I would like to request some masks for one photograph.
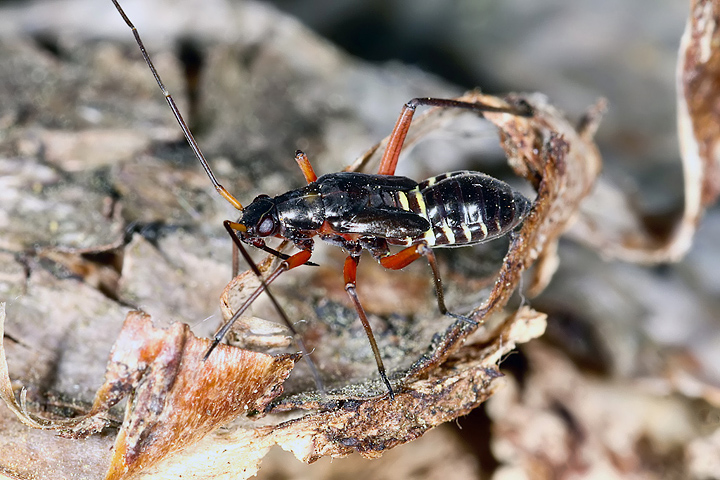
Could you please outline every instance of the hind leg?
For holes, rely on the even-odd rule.
[[[387,146],[382,158],[378,173],[384,175],[394,175],[396,168],[399,156],[412,121],[416,108],[420,106],[432,106],[444,108],[459,108],[477,111],[481,113],[486,112],[507,113],[520,116],[532,116],[532,111],[530,108],[498,107],[476,102],[468,102],[451,99],[429,98],[415,98],[405,104],[389,138]]]

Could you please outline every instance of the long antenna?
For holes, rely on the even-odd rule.
[[[224,326],[217,332],[211,345],[204,358],[207,359],[239,316],[247,309],[252,302],[264,290],[292,333],[299,348],[312,373],[318,390],[324,393],[324,387],[317,368],[310,358],[304,343],[285,312],[269,289],[267,285],[285,270],[278,269],[273,277],[266,282],[263,277],[232,228],[225,222],[226,228],[245,259],[262,284]],[[132,32],[144,58],[184,134],[188,143],[217,191],[224,198],[237,210],[243,210],[242,204],[220,184],[211,169],[205,157],[170,93],[165,86],[144,45],[137,29],[122,9],[117,0],[112,0],[112,2]],[[282,258],[287,257],[269,248],[265,250]]]
[[[242,204],[218,182],[198,144],[184,119],[170,93],[166,88],[148,53],[141,39],[137,29],[122,9],[117,0],[111,0],[116,8],[132,32],[143,56],[174,115],[184,134],[189,145],[202,166],[213,185],[220,195],[224,197],[232,206],[238,210],[243,210]]]

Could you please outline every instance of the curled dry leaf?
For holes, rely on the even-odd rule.
[[[513,273],[512,266],[522,265],[520,272],[537,261],[529,291],[534,296],[544,289],[558,266],[557,247],[560,236],[570,227],[577,216],[581,202],[590,194],[601,168],[602,160],[593,139],[604,110],[604,101],[600,101],[588,111],[578,130],[539,94],[525,99],[535,110],[535,115],[531,118],[489,115],[489,120],[496,124],[500,130],[502,144],[511,165],[518,174],[526,178],[538,192],[533,211],[514,241],[519,244],[510,251],[485,311],[492,306],[493,296],[500,296],[500,290],[514,291],[520,278],[519,273]],[[517,101],[523,100],[518,97],[510,100]]]
[[[677,79],[678,99],[678,125],[680,142],[684,165],[686,196],[685,215],[687,221],[698,222],[702,209],[715,203],[720,193],[720,159],[718,150],[720,138],[720,119],[716,103],[707,99],[716,99],[720,94],[720,83],[718,75],[720,71],[720,50],[718,46],[720,39],[720,7],[717,2],[709,0],[697,0],[691,2],[689,19],[682,40],[678,65]]]
[[[678,131],[684,178],[684,202],[682,213],[666,232],[654,233],[646,227],[643,213],[634,208],[631,198],[607,180],[601,180],[595,193],[588,199],[578,226],[571,234],[597,249],[605,255],[633,262],[650,263],[680,260],[690,248],[694,235],[705,209],[715,203],[720,193],[720,158],[718,152],[720,133],[720,117],[715,100],[720,94],[720,27],[720,6],[713,0],[695,0],[690,3],[690,14],[681,43],[676,73],[677,93]]]
[[[292,369],[295,359],[288,355],[275,357],[221,345],[206,362],[203,357],[209,345],[209,340],[196,338],[185,324],[175,323],[167,330],[153,328],[149,316],[134,310],[129,313],[110,356],[104,383],[98,391],[91,410],[81,417],[64,420],[45,419],[28,412],[22,395],[20,406],[16,401],[8,375],[3,346],[0,342],[0,395],[23,423],[34,428],[51,429],[71,437],[83,437],[99,431],[108,424],[108,410],[129,395],[124,421],[116,439],[107,479],[127,478],[204,437],[207,433],[241,414],[262,413],[270,401],[282,392],[282,383]],[[4,321],[4,305],[0,311],[0,334]]]

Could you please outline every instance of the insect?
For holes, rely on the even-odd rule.
[[[441,174],[418,183],[410,178],[394,175],[399,156],[415,111],[420,106],[469,109],[478,112],[497,112],[530,117],[533,110],[527,105],[500,107],[451,99],[415,98],[404,106],[390,137],[377,174],[341,172],[317,176],[306,155],[297,150],[295,158],[307,182],[304,187],[273,197],[261,194],[245,207],[218,182],[173,99],[165,87],[146,50],[136,29],[116,0],[111,0],[132,31],[144,58],[166,99],[190,146],[218,193],[241,213],[236,221],[225,221],[224,225],[238,250],[261,280],[261,285],[217,332],[207,354],[207,358],[247,307],[264,291],[296,337],[300,349],[308,361],[307,352],[289,320],[267,287],[283,273],[310,262],[316,236],[347,251],[343,272],[345,289],[367,334],[376,362],[379,375],[392,399],[394,391],[386,373],[381,354],[356,290],[356,274],[361,252],[366,249],[383,267],[394,270],[401,269],[422,257],[426,258],[432,270],[438,307],[441,313],[466,322],[477,324],[471,318],[449,311],[445,304],[441,279],[433,248],[476,245],[507,234],[520,224],[532,208],[530,200],[504,182],[479,172],[461,171]],[[251,245],[282,258],[280,265],[264,280],[242,244]],[[298,251],[289,256],[268,246],[266,240],[274,237],[290,241]],[[322,386],[316,367],[310,362],[319,390]],[[404,247],[393,254],[391,246]]]

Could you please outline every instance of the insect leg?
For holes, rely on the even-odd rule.
[[[240,271],[239,253],[239,249],[234,241],[232,244],[232,280],[239,275]]]
[[[477,322],[468,317],[449,311],[445,304],[442,283],[436,258],[432,249],[426,243],[421,243],[406,248],[394,254],[378,258],[382,266],[389,269],[398,270],[403,268],[423,256],[427,258],[432,271],[439,312],[441,313],[477,326]]]
[[[359,256],[351,255],[346,258],[344,269],[345,289],[354,305],[370,343],[376,362],[379,375],[389,391],[390,398],[394,400],[394,392],[390,383],[387,377],[386,372],[379,349],[365,312],[357,294],[356,287],[356,282],[357,266],[359,262]]]
[[[422,255],[426,256],[427,259],[432,271],[438,306],[439,311],[443,314],[474,325],[479,323],[469,317],[454,313],[448,310],[445,304],[442,283],[437,263],[436,257],[433,250],[428,245],[422,245]]]
[[[287,260],[291,257],[284,253],[278,251],[268,246],[263,242],[253,242],[253,246],[281,259]],[[236,277],[239,273],[239,249],[236,243],[233,243],[232,262],[232,278]],[[225,221],[226,225],[226,229],[230,228],[229,232],[235,230],[243,232],[246,230],[245,226],[237,222]],[[315,266],[319,266],[316,263],[308,261],[304,265]],[[235,236],[232,232],[230,236]]]
[[[378,260],[382,266],[388,269],[397,270],[404,268],[424,255],[421,252],[421,248],[422,244],[419,245],[413,245],[391,255],[387,254],[379,258]]]
[[[207,358],[228,332],[234,323],[263,291],[266,291],[274,306],[282,317],[287,326],[295,336],[297,333],[289,319],[273,295],[268,289],[268,285],[272,283],[282,273],[304,263],[311,255],[311,251],[301,251],[290,257],[279,265],[266,280],[262,278],[262,274],[249,256],[237,237],[234,233],[232,237],[238,241],[237,245],[239,250],[243,255],[254,272],[260,280],[261,284],[251,295],[248,299],[220,329],[215,333],[213,343],[204,357]],[[305,348],[300,339],[297,339],[302,353],[306,354]]]
[[[204,357],[206,360],[223,339],[237,320],[257,298],[264,290],[286,325],[293,335],[300,351],[312,372],[317,388],[321,393],[325,390],[318,371],[310,357],[304,343],[285,312],[267,286],[277,279],[282,273],[307,263],[312,254],[311,250],[302,250],[284,260],[267,279],[262,279],[262,274],[242,244],[241,240],[235,233],[233,222],[225,221],[224,226],[231,236],[237,248],[260,281],[260,285],[224,325],[215,333],[212,343]]]
[[[295,155],[295,159],[302,171],[305,178],[308,183],[311,183],[317,180],[317,175],[316,175],[312,166],[309,161],[308,157],[303,151],[297,150]]]
[[[532,116],[532,110],[528,105],[526,108],[498,107],[476,102],[468,102],[450,99],[430,98],[415,98],[405,104],[389,138],[387,146],[382,158],[378,172],[378,174],[385,175],[394,175],[399,157],[401,151],[416,109],[419,106],[433,106],[447,108],[460,108],[472,110],[479,112],[490,112],[507,113],[520,116]]]

